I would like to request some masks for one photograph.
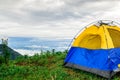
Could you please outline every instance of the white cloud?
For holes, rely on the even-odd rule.
[[[13,49],[23,55],[25,55],[32,56],[36,54],[40,54],[40,51],[35,50],[31,50],[19,49]]]
[[[51,47],[46,46],[40,46],[36,45],[33,45],[29,46],[25,46],[25,47],[34,49],[35,48],[40,48],[38,49],[47,48],[49,49]]]
[[[112,1],[112,0],[75,0],[77,1],[73,0],[18,0],[20,1],[12,0],[0,0],[0,33],[1,35],[14,36],[34,37],[39,37],[58,38],[72,38],[81,28],[90,23],[97,20],[106,19],[112,20],[119,21],[120,13],[119,8],[120,10],[120,1],[116,0]]]
[[[58,0],[26,0],[24,4],[24,6],[27,6],[23,9],[27,9],[38,10],[44,11],[45,9],[45,11],[51,9],[51,10],[55,10],[60,8],[64,5],[64,1]]]

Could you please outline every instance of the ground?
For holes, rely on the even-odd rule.
[[[66,54],[66,52],[55,52],[57,53],[52,54],[54,53],[45,53],[41,55],[36,54],[36,55],[28,57],[27,55],[26,55],[15,60],[11,60],[10,59],[9,64],[5,65],[7,64],[1,64],[0,67],[0,80],[106,80],[106,78],[101,77],[97,75],[87,72],[76,69],[66,68],[63,66],[64,61]],[[120,80],[120,75],[119,73],[113,77],[113,80]]]

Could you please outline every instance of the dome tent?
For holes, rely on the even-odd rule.
[[[75,37],[71,47],[68,53],[64,62],[64,66],[79,69],[93,73],[97,74],[104,77],[109,78],[109,79],[118,72],[119,72],[120,62],[120,28],[118,24],[116,22],[110,21],[109,21],[102,20],[95,23],[88,26],[89,27],[84,28],[84,31],[83,31],[76,36],[78,37]]]

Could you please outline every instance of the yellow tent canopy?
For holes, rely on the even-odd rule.
[[[78,47],[82,47],[92,49],[100,49],[100,48],[104,49],[113,48],[120,47],[120,28],[118,26],[114,25],[105,24],[97,25],[93,24],[95,25],[92,25],[87,28],[81,33],[80,33],[79,37],[78,35],[76,39],[75,37],[75,41],[74,41],[72,46]]]

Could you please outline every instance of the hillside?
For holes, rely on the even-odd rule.
[[[36,55],[28,57],[28,56],[19,57],[18,59],[9,61],[9,65],[5,65],[5,64],[0,65],[0,80],[105,80],[105,78],[103,78],[94,74],[79,70],[76,69],[66,68],[63,66],[63,62],[66,55],[66,52],[56,52],[53,54],[49,52],[46,52],[41,55]],[[114,76],[113,80],[120,80],[120,74],[116,74],[118,75]]]
[[[10,54],[10,59],[14,60],[15,59],[20,56],[23,56],[21,54],[16,51],[15,51],[11,48],[7,46],[6,47],[7,49]],[[3,52],[4,51],[3,46],[5,45],[0,44],[0,55],[4,55]]]

